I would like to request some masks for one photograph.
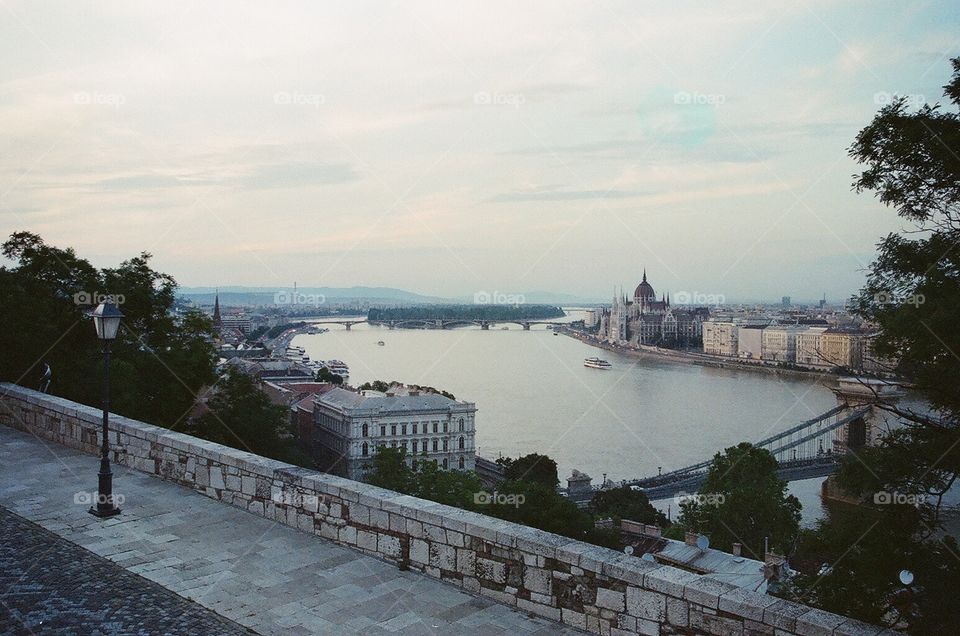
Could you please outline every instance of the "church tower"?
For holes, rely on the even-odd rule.
[[[222,325],[222,319],[220,311],[218,289],[215,296],[215,302],[213,314],[213,323],[215,328],[219,329]]]

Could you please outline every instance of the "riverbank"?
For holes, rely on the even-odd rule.
[[[600,340],[588,334],[571,329],[561,329],[560,332],[585,344],[610,351],[639,358],[648,357],[682,363],[731,370],[740,370],[807,379],[813,377],[828,385],[836,384],[837,376],[828,372],[812,370],[790,369],[740,361],[735,359],[726,359],[699,353],[674,350],[645,345],[636,348],[622,346]]]

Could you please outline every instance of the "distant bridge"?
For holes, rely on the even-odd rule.
[[[358,319],[354,320],[324,320],[314,324],[334,324],[343,325],[349,331],[353,325],[365,323],[381,326],[386,326],[390,329],[401,328],[440,329],[446,329],[467,326],[477,326],[484,330],[488,330],[491,325],[502,324],[514,324],[519,325],[525,330],[530,330],[531,325],[566,325],[566,322],[543,320],[482,320],[460,319],[417,319],[395,320],[371,321],[367,319]]]
[[[865,442],[865,418],[870,412],[871,406],[853,407],[843,404],[779,433],[758,441],[754,445],[768,450],[778,461],[778,476],[787,481],[826,476],[836,471],[842,458],[849,450],[863,446]],[[649,477],[626,481],[621,484],[641,488],[650,500],[664,499],[683,493],[695,493],[704,484],[713,458],[679,469]],[[576,501],[588,501],[597,489],[591,492],[569,493],[570,498]]]

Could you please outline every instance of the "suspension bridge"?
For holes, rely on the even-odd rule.
[[[835,472],[843,456],[851,449],[859,448],[866,443],[866,426],[865,419],[870,413],[872,407],[863,405],[852,406],[845,403],[781,432],[758,441],[754,445],[768,450],[778,461],[778,476],[788,481],[825,476]],[[642,489],[650,500],[664,499],[683,493],[695,493],[703,484],[713,460],[711,458],[685,467],[649,477],[626,481],[622,484]],[[570,493],[572,499],[589,499],[593,492],[576,496]]]

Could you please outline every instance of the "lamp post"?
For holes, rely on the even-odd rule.
[[[92,313],[97,336],[101,340],[104,357],[104,368],[102,434],[100,469],[98,475],[98,491],[96,501],[88,511],[92,514],[101,518],[114,516],[120,514],[120,509],[114,505],[112,491],[112,475],[109,456],[109,399],[110,393],[109,376],[111,343],[116,337],[123,314],[113,302],[102,302]]]

